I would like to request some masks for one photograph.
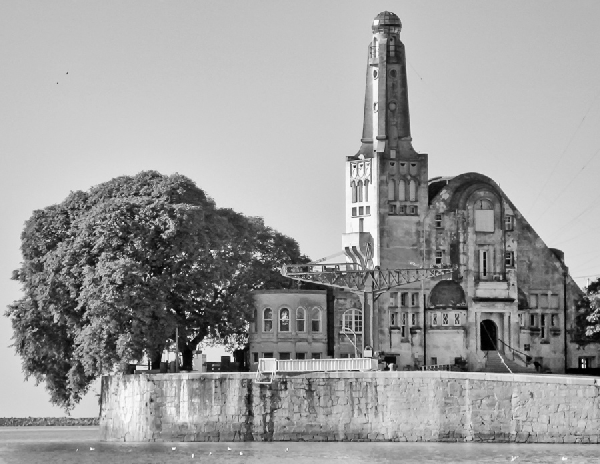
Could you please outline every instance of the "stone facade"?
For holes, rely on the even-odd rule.
[[[102,378],[101,439],[115,441],[280,441],[284,440],[329,441],[464,441],[489,442],[598,443],[600,439],[600,382],[593,378],[448,372],[317,373],[278,378],[272,385],[257,385],[250,373],[214,374],[120,375]]]
[[[360,150],[345,161],[346,229],[341,240],[346,262],[338,265],[357,272],[375,269],[411,269],[450,266],[454,270],[442,277],[423,280],[393,288],[381,295],[367,292],[350,298],[347,292],[336,290],[331,356],[353,356],[355,340],[359,357],[368,345],[387,362],[396,364],[401,369],[417,369],[424,366],[454,364],[457,360],[473,372],[485,368],[487,351],[495,350],[533,371],[533,362],[543,372],[562,373],[566,368],[597,367],[598,344],[580,346],[569,335],[575,321],[575,301],[583,294],[570,276],[561,252],[548,247],[498,185],[489,177],[473,172],[451,177],[428,178],[428,155],[418,153],[413,149],[410,128],[405,48],[400,39],[401,22],[395,14],[383,11],[373,22],[373,35],[368,48],[363,129]],[[349,318],[347,308],[357,309]]]

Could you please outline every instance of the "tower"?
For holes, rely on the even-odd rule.
[[[368,48],[363,129],[360,148],[357,154],[346,158],[346,232],[343,236],[343,247],[349,260],[361,268],[400,268],[423,262],[423,245],[422,220],[427,208],[427,155],[419,154],[413,149],[410,127],[405,49],[400,39],[401,21],[394,13],[382,12],[374,19],[372,28],[373,36]]]

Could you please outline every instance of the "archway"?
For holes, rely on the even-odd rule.
[[[495,322],[491,320],[487,319],[480,322],[480,339],[481,343],[480,346],[482,351],[493,351],[497,350],[497,326]]]

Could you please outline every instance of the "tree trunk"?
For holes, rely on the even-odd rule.
[[[190,345],[187,344],[183,347],[182,352],[182,365],[181,369],[183,370],[187,370],[191,371],[193,367],[193,358],[194,354],[192,349],[191,349]]]

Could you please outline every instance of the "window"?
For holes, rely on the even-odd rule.
[[[531,294],[529,300],[529,305],[531,309],[534,309],[538,307],[538,295],[536,294]]]
[[[390,201],[394,201],[395,199],[395,182],[393,179],[389,179],[388,182],[388,200]]]
[[[401,299],[400,304],[402,307],[406,307],[407,306],[408,298],[408,293],[406,292],[402,292],[401,295]]]
[[[368,184],[369,184],[368,180],[365,180],[364,183],[364,195],[363,195],[365,203],[366,201],[367,203],[369,199],[368,192]]]
[[[512,231],[514,228],[514,217],[510,215],[506,215],[505,218],[505,230],[508,231]]]
[[[406,337],[406,333],[407,317],[407,313],[403,312],[405,313],[402,313],[402,318],[401,323],[402,321],[401,328],[401,336],[402,338]]]
[[[357,200],[358,202],[362,202],[363,200],[363,182],[361,181],[359,181],[357,185]]]
[[[435,227],[438,228],[442,228],[442,215],[440,214],[436,214],[435,217]]]
[[[305,332],[306,328],[305,323],[306,316],[306,312],[304,308],[300,307],[296,309],[296,328],[297,332]]]
[[[352,203],[356,203],[357,201],[357,189],[356,184],[353,180],[351,183],[352,199]]]
[[[391,312],[390,315],[390,326],[397,326],[397,315],[395,312]]]
[[[407,163],[401,163],[403,162],[399,163],[400,171],[401,174],[407,174]]]
[[[362,312],[358,309],[354,308],[348,310],[344,312],[342,320],[344,330],[345,329],[349,329],[355,333],[358,334],[362,333],[362,324],[363,326]]]
[[[297,352],[296,355],[296,359],[298,360],[302,360],[306,359],[306,353],[302,352]]]
[[[486,250],[479,250],[479,266],[480,278],[485,279],[489,278],[490,270],[490,252]]]
[[[579,357],[578,362],[578,367],[581,369],[588,369],[593,368],[593,365],[594,357]]]
[[[539,308],[548,308],[549,306],[549,302],[548,295],[546,294],[540,294],[538,297],[538,302]]]
[[[418,211],[417,206],[410,206],[410,209],[409,214],[412,215],[417,215],[418,213]]]
[[[374,38],[373,40],[373,44],[371,47],[370,53],[372,58],[376,58],[378,55],[378,43],[377,38]]]
[[[252,353],[253,357],[253,363],[258,363],[259,358],[259,354],[258,352],[254,352]]]
[[[495,228],[494,223],[494,211],[492,202],[488,200],[484,199],[480,199],[475,202],[475,232],[494,232]]]
[[[316,307],[312,309],[311,314],[311,331],[314,332],[320,332],[321,330],[321,312],[320,308]]]
[[[413,313],[411,315],[411,324],[412,326],[416,326],[417,324],[417,314]]]
[[[443,256],[443,252],[441,251],[436,251],[435,254],[435,265],[442,265]]]
[[[279,355],[279,359],[282,360],[290,360],[291,358],[291,353],[287,352],[280,352]]]
[[[263,358],[272,358],[274,357],[272,352],[264,352],[263,354]]]
[[[389,50],[390,56],[395,56],[396,47],[395,42],[395,38],[393,37],[391,37],[389,43]],[[392,75],[391,71],[390,74],[391,75]],[[395,77],[395,74],[394,76],[391,77]]]
[[[373,110],[376,114],[378,111],[378,102],[374,102],[373,106]]]
[[[399,210],[398,214],[404,215],[405,213],[406,215],[406,207],[405,205],[401,205],[399,206]]]
[[[536,316],[533,314],[531,314],[530,317],[530,326],[531,326],[535,327],[536,325]]]
[[[412,293],[411,296],[411,306],[415,307],[419,305],[419,300],[418,302],[419,294],[417,293]]]
[[[454,325],[459,326],[457,325],[461,325],[461,322],[460,313],[455,313],[454,316]]]
[[[541,331],[540,334],[541,338],[545,338],[546,334],[545,326],[546,324],[546,318],[545,314],[541,314],[540,327]]]
[[[396,213],[396,205],[394,204],[389,204],[389,214],[391,215],[395,215]]]
[[[395,159],[396,157],[396,151],[397,150],[394,149],[390,150],[390,158],[391,158]]]
[[[390,292],[390,306],[398,307],[398,292]]]
[[[401,201],[406,201],[406,184],[405,180],[401,179],[398,183],[398,200]]]
[[[554,309],[558,309],[559,307],[559,300],[558,295],[554,294],[551,294],[549,298],[549,308]]]
[[[312,353],[311,356],[312,359],[321,359],[321,353]]]
[[[361,218],[359,220],[359,232],[364,232],[364,220],[365,219]]]
[[[370,206],[367,206],[366,205],[365,210],[366,215],[370,215]]]
[[[415,180],[410,180],[409,185],[409,201],[413,202],[418,200],[417,199],[417,186]]]
[[[257,309],[254,309],[253,314],[253,322],[252,327],[253,325],[252,331],[254,332],[258,332],[258,313]]]
[[[272,332],[273,328],[273,314],[271,309],[270,308],[266,308],[263,312],[263,332]]]
[[[521,327],[525,326],[525,320],[524,315],[525,314],[521,313],[517,316],[519,316],[519,324]]]
[[[357,209],[356,207],[352,207],[352,215],[353,217],[357,216]]]
[[[442,325],[444,326],[448,326],[449,324],[449,317],[448,313],[442,313]]]
[[[417,172],[418,168],[417,163],[410,163],[410,175],[415,176],[417,175]]]
[[[290,313],[288,308],[282,308],[279,312],[279,331],[282,332],[289,332],[290,330]]]
[[[510,252],[505,252],[505,266],[508,267],[514,267],[514,252],[512,251],[508,251]]]
[[[431,357],[431,365],[437,365],[438,362],[437,357]]]
[[[359,208],[358,206],[359,216],[363,216],[364,214],[364,206],[360,206]]]
[[[558,322],[556,314],[552,314],[550,323],[551,327],[556,327]]]
[[[433,326],[437,326],[438,324],[438,314],[436,313],[432,313],[432,319],[431,317],[432,325]]]

